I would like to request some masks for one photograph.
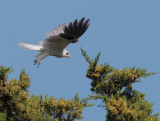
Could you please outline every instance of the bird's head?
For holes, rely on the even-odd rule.
[[[64,50],[63,53],[63,57],[65,57],[69,58],[70,56],[69,52],[66,50]]]

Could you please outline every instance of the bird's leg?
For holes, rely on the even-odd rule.
[[[41,54],[42,53],[38,54],[36,57],[36,60],[34,60],[34,65],[38,64],[39,63],[41,62],[38,62],[38,58]]]
[[[36,65],[38,61],[39,60],[34,60],[34,65]]]
[[[39,68],[40,64],[40,61],[49,55],[48,53],[42,53],[40,54],[39,54],[35,57],[37,57],[37,60],[35,60],[35,64],[37,64]]]
[[[38,68],[40,65],[40,61],[37,62]]]
[[[38,59],[36,60],[34,60],[34,65],[36,65],[37,64],[39,68],[40,64],[40,60],[39,62]]]

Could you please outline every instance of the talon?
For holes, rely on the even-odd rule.
[[[38,60],[34,60],[34,64],[35,66],[38,62]]]
[[[40,66],[40,62],[37,62],[38,68]]]

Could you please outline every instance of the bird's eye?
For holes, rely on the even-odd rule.
[[[69,55],[69,53],[65,53],[68,55]]]

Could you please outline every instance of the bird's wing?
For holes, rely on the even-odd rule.
[[[77,19],[72,23],[71,21],[67,27],[64,23],[63,26],[58,25],[58,27],[53,29],[53,33],[51,30],[47,35],[49,37],[42,42],[46,43],[47,45],[49,44],[53,45],[55,48],[55,45],[57,49],[63,49],[67,47],[69,43],[75,43],[79,41],[79,37],[81,37],[85,32],[88,28],[90,24],[89,21],[91,19],[86,19],[88,20],[84,21],[85,17],[82,18],[82,19],[78,21]]]

